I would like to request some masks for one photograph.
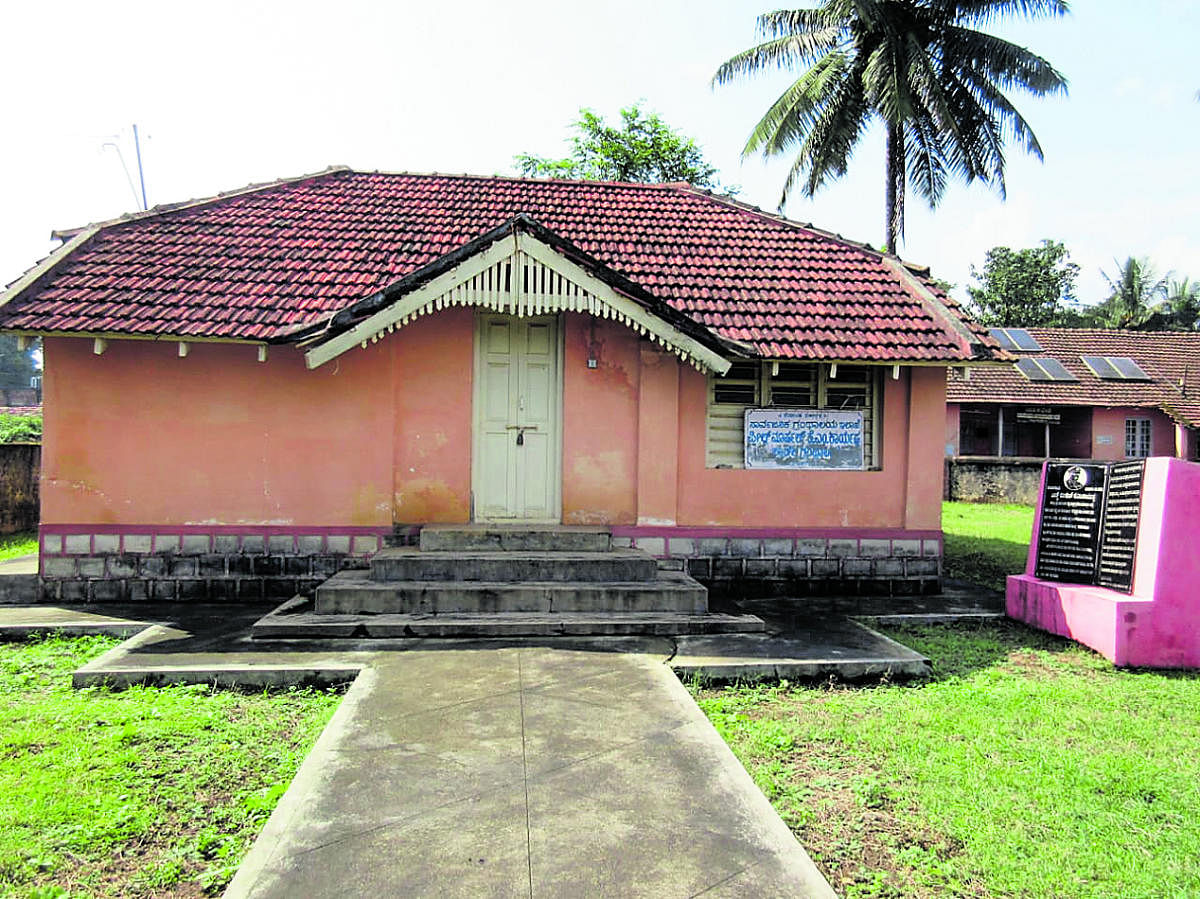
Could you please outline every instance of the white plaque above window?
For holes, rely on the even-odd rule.
[[[863,413],[855,411],[844,412],[804,409],[754,408],[745,411],[745,467],[752,469],[858,470],[864,469],[863,431]]]

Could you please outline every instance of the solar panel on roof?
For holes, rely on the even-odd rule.
[[[1112,357],[1084,355],[1080,358],[1099,378],[1111,380],[1151,380],[1146,372],[1131,357]]]
[[[1017,348],[1015,344],[1009,337],[1007,333],[1007,329],[999,328],[991,328],[988,332],[990,336],[997,340],[1002,349],[1008,350]]]
[[[1003,349],[1030,352],[1042,351],[1042,347],[1025,329],[1017,328],[991,328],[988,333],[998,341]]]
[[[1009,338],[1012,340],[1018,350],[1027,351],[1040,351],[1044,348],[1030,334],[1027,330],[1018,328],[1007,329]]]
[[[1047,372],[1051,380],[1062,381],[1074,381],[1078,380],[1058,359],[1051,357],[1042,357],[1037,360]]]
[[[1106,357],[1087,355],[1082,355],[1081,359],[1098,377],[1112,379],[1121,377],[1119,373]]]
[[[1022,358],[1017,362],[1016,367],[1026,378],[1033,381],[1051,380],[1035,359],[1029,358]]]
[[[1131,380],[1150,380],[1148,374],[1140,367],[1136,361],[1128,357],[1110,357],[1109,361],[1118,371],[1123,378]]]
[[[1019,360],[1016,367],[1026,378],[1032,381],[1077,381],[1077,378],[1056,359],[1052,357],[1026,357]]]

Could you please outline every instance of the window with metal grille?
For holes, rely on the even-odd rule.
[[[744,468],[744,426],[746,409],[761,407],[827,409],[833,411],[862,411],[864,456],[867,468],[878,468],[880,371],[870,366],[835,366],[786,362],[736,362],[724,377],[710,377],[706,429],[706,465],[711,468]]]
[[[1142,458],[1149,457],[1151,453],[1151,420],[1142,418],[1133,418],[1125,420],[1125,457],[1130,458]]]

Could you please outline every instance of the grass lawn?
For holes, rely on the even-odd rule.
[[[848,897],[1175,897],[1200,895],[1200,675],[1120,670],[1084,647],[1008,622],[885,629],[887,633],[932,658],[936,672],[930,681],[911,686],[797,688],[789,685],[697,690],[697,700],[841,895]]]
[[[71,690],[69,672],[118,642],[107,636],[0,644],[0,895],[33,899],[66,899],[70,897],[196,897],[221,891],[341,698],[333,692],[295,691],[247,694],[194,687]]]
[[[942,520],[945,541],[944,572],[947,577],[978,583],[1000,591],[1004,591],[1006,575],[1020,573],[1024,570],[1029,547],[1034,513],[1033,506],[953,502],[944,502]]]
[[[882,629],[932,659],[935,675],[926,682],[906,686],[740,687],[695,690],[699,703],[843,897],[1170,897],[1200,896],[1200,674],[1119,670],[1083,646],[1009,622]],[[1032,507],[946,502],[943,513],[946,575],[1004,590],[1004,577],[1024,569],[1033,519]]]
[[[38,552],[37,532],[21,532],[0,537],[0,561],[21,556],[32,554]]]

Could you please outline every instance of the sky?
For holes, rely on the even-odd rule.
[[[119,216],[140,206],[132,125],[138,124],[149,204],[175,202],[343,164],[362,170],[510,174],[515,153],[566,156],[570,125],[584,105],[615,120],[619,108],[637,102],[698,143],[743,200],[774,212],[790,160],[741,156],[750,128],[794,76],[782,71],[714,91],[709,80],[720,62],[755,42],[755,16],[773,6],[696,0],[526,1],[518,5],[475,2],[231,2],[181,3],[59,0],[54,3],[4,3],[0,9],[0,86],[0,283],[11,282],[53,248],[49,232]],[[955,285],[960,298],[991,246],[1033,247],[1043,239],[1062,241],[1080,268],[1079,298],[1094,303],[1105,297],[1104,277],[1128,256],[1148,257],[1159,272],[1200,278],[1200,67],[1195,64],[1200,4],[1191,0],[1074,0],[1072,14],[1062,19],[997,24],[991,30],[1048,58],[1071,82],[1067,97],[1012,96],[1045,149],[1044,163],[1009,147],[1006,201],[982,185],[952,185],[936,212],[910,196],[902,255]],[[878,247],[883,241],[883,136],[878,127],[866,133],[844,178],[812,199],[795,196],[783,210],[789,217]]]

